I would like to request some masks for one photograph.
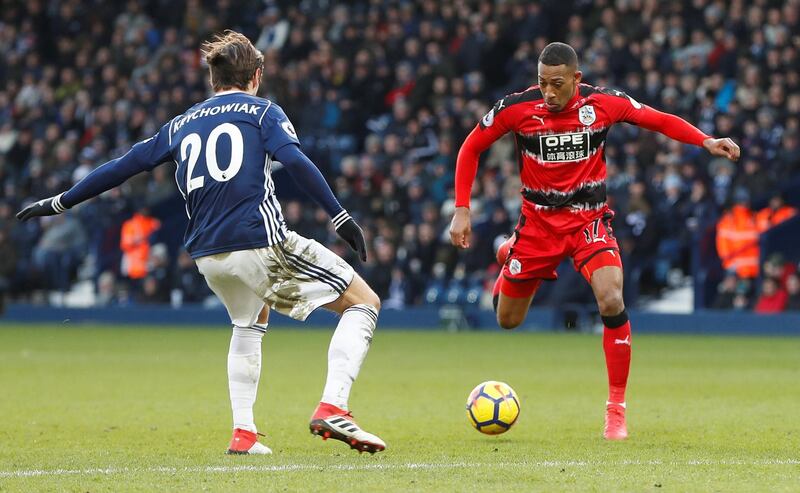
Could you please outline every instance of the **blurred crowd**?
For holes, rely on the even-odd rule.
[[[797,264],[786,261],[779,253],[770,257],[763,265],[763,271],[758,287],[755,278],[745,278],[737,276],[734,271],[727,273],[718,287],[718,293],[711,307],[717,309],[753,310],[758,313],[766,314],[800,310],[800,278]]]
[[[247,34],[266,55],[262,95],[279,103],[293,121],[304,149],[329,180],[342,203],[367,231],[370,260],[357,268],[389,307],[442,302],[479,302],[497,274],[493,247],[512,231],[521,203],[513,141],[507,136],[485,154],[474,189],[474,248],[461,253],[449,245],[447,227],[453,208],[453,170],[459,144],[497,99],[535,84],[538,52],[550,41],[563,40],[577,49],[586,83],[623,90],[641,102],[684,117],[709,134],[732,137],[742,146],[742,161],[737,165],[629,125],[617,125],[607,139],[608,191],[626,267],[626,295],[655,294],[691,274],[692,250],[700,237],[714,234],[718,220],[737,203],[763,204],[800,174],[800,1],[647,0],[443,1],[314,1],[151,0],[110,2],[95,0],[0,0],[0,289],[15,298],[55,302],[79,280],[91,280],[97,304],[204,301],[210,294],[188,256],[176,246],[176,226],[184,219],[169,163],[61,216],[18,224],[12,214],[27,201],[60,193],[102,163],[125,152],[134,143],[153,134],[160,125],[210,94],[198,46],[212,33],[229,27]],[[327,217],[276,171],[288,224],[298,232],[321,241],[352,262],[359,263],[336,237]],[[592,295],[571,268],[558,269],[564,281],[544,290],[536,303],[561,303]],[[772,289],[797,292],[797,275],[792,273],[756,291],[749,282],[747,306]],[[735,266],[719,289],[733,289],[732,307],[741,278]]]
[[[797,208],[787,205],[782,194],[773,194],[767,206],[758,211],[752,209],[746,190],[736,190],[732,199],[733,203],[725,212],[717,224],[716,247],[726,274],[717,287],[717,292],[712,307],[719,309],[752,309],[760,313],[774,313],[786,310],[800,310],[800,279],[797,274],[798,265],[785,259],[781,253],[774,253],[760,266],[761,253],[759,241],[760,235],[797,215]]]

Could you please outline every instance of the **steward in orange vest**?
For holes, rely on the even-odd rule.
[[[749,206],[749,199],[737,192],[736,202],[721,218],[717,224],[717,233],[716,242],[718,254],[726,271],[734,271],[739,278],[751,279],[757,277],[759,272],[759,232],[756,222],[756,216]]]
[[[120,246],[123,252],[122,265],[122,274],[131,279],[143,279],[147,274],[150,249],[150,236],[160,228],[160,223],[157,219],[150,216],[148,209],[144,208],[135,213],[131,218],[122,224]]]

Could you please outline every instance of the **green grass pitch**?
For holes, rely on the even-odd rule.
[[[652,491],[798,491],[800,487],[800,338],[635,336],[628,400],[629,441],[609,444],[601,439],[606,383],[600,337],[580,334],[466,333],[379,331],[351,396],[351,406],[360,424],[388,441],[386,453],[361,456],[338,441],[325,442],[309,433],[306,425],[323,387],[329,330],[273,330],[264,338],[264,366],[255,417],[275,455],[264,457],[223,456],[231,432],[225,368],[229,331],[222,328],[159,328],[79,326],[0,326],[0,491]],[[506,381],[519,393],[522,417],[510,432],[497,437],[482,436],[468,425],[464,408],[467,393],[479,382],[491,379]]]

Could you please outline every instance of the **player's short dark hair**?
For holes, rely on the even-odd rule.
[[[202,52],[209,67],[212,87],[216,91],[233,88],[246,89],[255,72],[263,66],[263,54],[257,50],[246,36],[231,30],[227,30],[222,33],[216,35],[210,40],[202,44]]]
[[[538,60],[542,64],[551,66],[564,65],[571,67],[578,67],[578,58],[576,52],[570,45],[559,42],[554,42],[547,45],[542,51]]]

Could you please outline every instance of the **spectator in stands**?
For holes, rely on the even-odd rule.
[[[44,231],[33,251],[33,258],[34,266],[42,273],[45,283],[45,288],[56,293],[55,303],[60,304],[62,300],[62,296],[69,288],[70,284],[83,257],[86,245],[86,234],[83,226],[71,213],[48,218],[42,222]]]
[[[709,195],[706,183],[701,179],[697,178],[691,183],[691,191],[687,201],[684,204],[680,215],[685,219],[684,228],[684,233],[695,234],[703,230],[708,226],[713,224],[717,217],[717,213],[715,205]],[[689,239],[687,236],[686,246],[688,247]]]
[[[731,273],[727,273],[720,284],[718,286],[718,290],[717,295],[712,305],[712,308],[719,309],[730,309],[734,308],[734,300],[737,294],[737,284],[738,280],[735,274]]]
[[[735,189],[746,189],[750,197],[757,198],[763,197],[769,195],[775,188],[775,183],[772,177],[763,168],[759,161],[755,158],[749,158],[744,161],[741,166],[742,171],[736,179],[733,185]]]
[[[785,308],[788,311],[800,311],[800,276],[796,273],[791,273],[786,280],[786,291],[788,296]]]
[[[159,302],[168,303],[170,300],[171,284],[171,278],[172,274],[169,262],[169,253],[166,245],[162,243],[158,243],[151,247],[147,278],[153,279],[155,291],[151,295],[151,302]]]
[[[392,282],[393,271],[392,267],[395,259],[395,254],[393,245],[388,241],[384,239],[378,239],[375,243],[375,262],[367,274],[366,278],[375,291],[382,300],[389,296]]]
[[[211,293],[201,274],[198,271],[194,262],[185,250],[181,250],[175,268],[172,279],[172,286],[171,299],[173,306],[179,306],[184,303],[196,303],[203,302]]]
[[[797,214],[797,210],[793,207],[787,205],[783,196],[781,193],[775,193],[770,199],[769,206],[759,211],[756,216],[757,227],[759,232],[761,233],[774,226],[793,217]]]
[[[787,262],[782,253],[774,253],[764,262],[761,274],[762,272],[762,277],[769,277],[775,279],[778,283],[779,286],[785,286],[786,280],[790,275],[796,272],[796,265],[790,262]]]
[[[784,134],[781,150],[778,152],[777,163],[777,175],[781,181],[792,178],[800,171],[800,134],[796,131],[789,131]],[[800,93],[793,96],[800,101]],[[800,104],[798,104],[799,108],[795,111],[795,115],[800,109]]]
[[[692,275],[692,258],[696,255],[695,246],[698,241],[702,242],[706,238],[713,238],[716,227],[716,221],[718,217],[717,207],[709,193],[707,183],[701,178],[696,178],[691,181],[690,193],[679,212],[679,216],[683,222],[683,226],[678,233],[681,244],[682,271],[686,275]]]
[[[135,291],[139,281],[147,275],[150,255],[150,247],[151,235],[160,228],[160,222],[151,216],[148,207],[142,207],[129,219],[123,223],[120,235],[120,247],[123,252],[122,263],[122,274],[130,280]]]
[[[737,189],[734,194],[733,203],[723,215],[717,225],[717,251],[723,266],[727,271],[736,273],[738,277],[749,279],[757,277],[759,272],[759,257],[758,230],[756,224],[755,214],[750,207],[749,195],[746,190]]]
[[[17,265],[16,252],[13,245],[8,238],[8,234],[4,229],[0,228],[0,316],[4,312],[6,294],[10,289],[12,281],[15,275]]]
[[[99,275],[97,282],[97,293],[95,297],[95,306],[112,306],[118,303],[117,295],[116,277],[112,271],[104,271]]]
[[[263,51],[270,50],[280,51],[289,36],[290,26],[287,19],[281,18],[279,9],[274,6],[269,6],[259,20],[259,24],[263,26],[255,45],[258,49]]]
[[[406,276],[402,269],[395,267],[392,271],[391,276],[391,280],[388,291],[388,295],[382,302],[383,309],[402,309],[409,304],[412,299],[410,290],[413,286],[407,281]]]
[[[136,296],[136,302],[144,304],[159,304],[168,303],[170,300],[169,294],[163,290],[156,278],[150,275],[148,275],[143,279],[140,292]]]
[[[778,313],[784,310],[786,306],[788,296],[785,290],[780,287],[778,280],[770,277],[765,277],[762,282],[761,293],[754,308],[755,312],[764,314],[773,313]]]
[[[733,301],[733,309],[743,311],[751,308],[751,302],[752,280],[741,279],[737,283],[736,294]]]

